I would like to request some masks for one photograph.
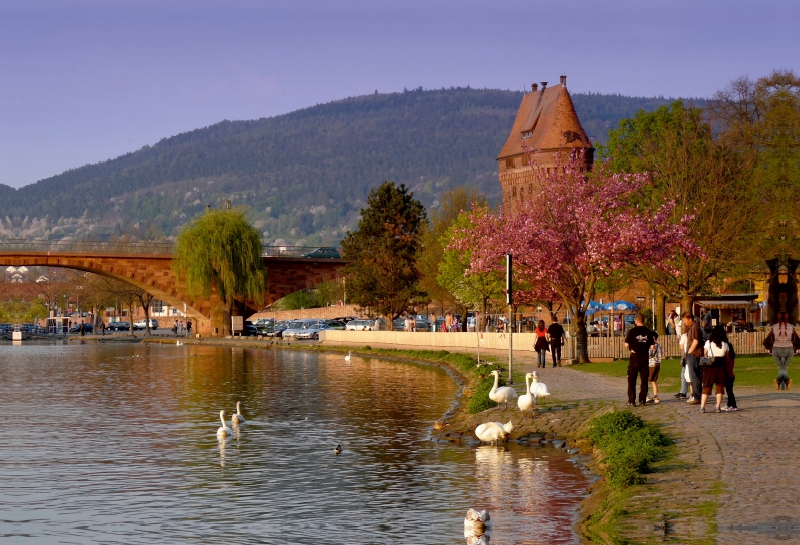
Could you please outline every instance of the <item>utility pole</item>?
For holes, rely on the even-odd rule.
[[[506,284],[507,300],[509,316],[508,328],[509,348],[509,373],[508,384],[513,384],[513,326],[512,322],[513,314],[512,272],[512,254],[508,253],[506,255]]]

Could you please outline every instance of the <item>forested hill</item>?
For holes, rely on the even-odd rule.
[[[435,206],[442,192],[460,184],[473,185],[493,198],[499,197],[495,158],[508,134],[521,99],[522,92],[453,88],[427,91],[420,89],[399,93],[359,96],[303,109],[284,115],[250,121],[227,121],[170,137],[112,160],[77,168],[17,190],[0,185],[0,216],[5,218],[0,227],[0,236],[103,237],[145,225],[168,236],[176,234],[182,224],[209,205],[216,206],[227,200],[250,208],[252,218],[267,240],[281,239],[309,244],[335,244],[347,229],[352,227],[370,189],[389,179],[409,185],[426,206]],[[670,101],[663,98],[635,98],[616,95],[574,94],[573,99],[588,136],[604,142],[607,130],[640,109],[651,110]]]

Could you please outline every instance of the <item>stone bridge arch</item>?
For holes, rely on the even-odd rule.
[[[195,321],[197,332],[205,336],[219,335],[223,330],[221,320],[214,312],[221,301],[215,292],[207,299],[195,299],[181,288],[171,267],[172,261],[171,253],[131,253],[123,251],[91,252],[70,250],[60,251],[12,250],[0,248],[0,266],[52,267],[73,269],[98,274],[125,282],[145,290],[154,296],[178,308],[186,304],[187,315]],[[249,315],[288,294],[338,277],[345,262],[340,259],[314,259],[298,257],[264,256],[263,260],[268,276],[268,287],[263,301],[244,303],[245,314]]]

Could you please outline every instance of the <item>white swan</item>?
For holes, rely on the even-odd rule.
[[[237,400],[236,409],[236,414],[232,415],[232,425],[236,426],[245,422],[245,419],[241,413],[241,402]]]
[[[346,362],[350,362],[351,360],[351,352],[348,352],[348,355],[344,358]]]
[[[529,390],[534,397],[537,398],[546,397],[551,395],[548,388],[546,384],[538,381],[539,375],[535,370],[532,374],[532,381]]]
[[[176,346],[183,346],[184,344],[184,343],[180,341],[176,341]]]
[[[498,385],[500,372],[499,370],[494,370],[491,372],[495,377],[494,385],[489,393],[489,398],[499,404],[501,403],[505,403],[505,408],[508,409],[508,401],[512,399],[516,399],[518,395],[513,387],[505,386],[498,389]]]
[[[485,510],[480,511],[470,508],[467,513],[464,520],[464,525],[465,529],[470,528],[476,525],[476,523],[482,524],[484,526],[491,525],[491,521],[489,513]]]
[[[464,534],[468,544],[475,545],[488,543],[491,532],[491,520],[489,514],[486,510],[478,511],[471,508],[468,511],[464,520]]]
[[[225,411],[221,409],[220,413],[220,417],[222,425],[217,431],[217,438],[223,439],[230,435],[233,435],[233,431],[226,425],[225,418],[227,415]]]
[[[536,400],[534,396],[530,393],[530,381],[532,377],[532,373],[527,373],[525,377],[526,381],[526,393],[520,396],[517,401],[520,411],[533,410],[536,404]]]
[[[490,422],[478,425],[475,431],[476,436],[482,441],[491,443],[495,443],[502,440],[506,440],[511,432],[515,428],[510,420],[506,425],[498,422]]]

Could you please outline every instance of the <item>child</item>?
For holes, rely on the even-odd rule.
[[[653,395],[652,399],[648,399],[648,402],[659,403],[657,382],[658,380],[660,369],[660,364],[663,357],[663,349],[658,342],[658,334],[654,333],[655,343],[650,349],[649,356],[649,378],[653,391]]]

